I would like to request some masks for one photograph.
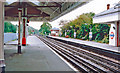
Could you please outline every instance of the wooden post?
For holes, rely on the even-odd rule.
[[[21,54],[21,50],[20,39],[20,29],[21,19],[21,14],[22,16],[21,12],[22,14],[22,9],[20,8],[18,8],[19,18],[19,23],[18,36],[18,53]]]

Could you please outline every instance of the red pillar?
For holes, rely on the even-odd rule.
[[[117,23],[117,48],[119,45],[119,20]]]
[[[25,35],[26,29],[25,31],[26,26],[25,25],[26,19],[24,17],[23,22],[23,32],[22,45],[25,46],[26,46],[26,39]]]

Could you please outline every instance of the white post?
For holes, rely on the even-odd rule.
[[[0,1],[0,69],[3,69],[1,68],[5,67],[4,58],[4,3]],[[0,70],[1,71],[3,70]]]
[[[109,34],[109,45],[116,46],[117,46],[117,22],[113,23],[115,24],[111,24],[111,26]]]
[[[76,32],[74,30],[74,38],[76,38]]]
[[[89,39],[91,42],[92,38],[92,32],[89,32]]]
[[[65,29],[65,31],[65,38],[67,34],[66,31]]]

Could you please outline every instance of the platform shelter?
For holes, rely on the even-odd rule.
[[[109,45],[115,46],[119,47],[117,46],[120,46],[120,1],[119,3],[114,6],[115,7],[110,8],[110,4],[107,5],[107,10],[100,13],[94,16],[93,21],[93,23],[109,24],[111,24],[110,30],[109,33]]]
[[[68,0],[72,2],[67,2],[66,0],[62,2],[58,0],[15,0],[11,2],[7,2],[6,0],[0,0],[0,69],[5,67],[4,52],[3,45],[4,47],[4,21],[18,21],[19,26],[18,31],[19,29],[18,34],[19,32],[18,37],[18,52],[20,55],[21,51],[21,45],[26,46],[27,42],[26,44],[26,30],[27,26],[25,25],[29,24],[29,21],[51,21],[55,20],[60,17],[73,10],[79,7],[84,5],[84,4],[88,3],[89,0],[85,0],[85,2],[81,1],[82,0],[77,0],[77,2],[73,2],[73,0]],[[22,40],[19,39],[22,38]],[[20,34],[21,33],[23,34]]]

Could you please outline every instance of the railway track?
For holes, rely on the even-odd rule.
[[[104,57],[98,54],[91,52],[87,50],[85,50],[79,47],[74,47],[76,46],[71,45],[58,41],[57,41],[53,39],[43,37],[39,36],[37,37],[52,49],[64,58],[69,62],[82,73],[120,73],[120,62],[116,60],[106,57]]]

